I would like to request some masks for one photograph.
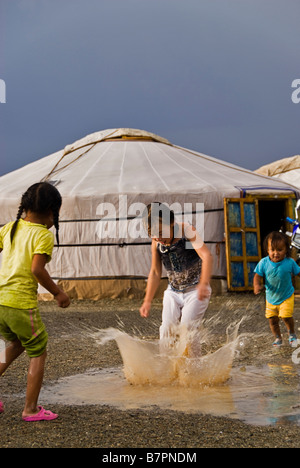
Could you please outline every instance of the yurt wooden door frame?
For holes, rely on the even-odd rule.
[[[282,228],[289,229],[284,219],[288,216],[294,218],[294,209],[296,198],[291,194],[287,195],[275,195],[247,196],[243,198],[224,198],[224,205],[225,240],[226,250],[227,274],[227,287],[229,291],[249,291],[253,289],[253,282],[254,270],[257,264],[264,254],[262,246],[266,233]],[[271,218],[267,216],[265,214],[269,214]]]

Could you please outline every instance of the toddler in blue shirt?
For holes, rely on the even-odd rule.
[[[294,347],[297,346],[297,340],[293,316],[294,310],[294,287],[292,281],[292,275],[300,275],[300,268],[294,260],[289,257],[290,251],[288,236],[280,232],[272,232],[265,238],[265,249],[269,255],[259,262],[254,271],[254,294],[259,294],[263,288],[262,279],[266,289],[266,318],[269,320],[270,328],[275,338],[272,346],[279,347],[282,345],[282,337],[279,323],[279,319],[282,319],[289,333],[289,344]]]

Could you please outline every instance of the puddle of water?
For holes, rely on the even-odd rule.
[[[72,405],[109,405],[122,410],[139,409],[148,409],[154,406],[166,410],[182,411],[191,414],[199,413],[238,419],[251,424],[260,425],[270,425],[295,423],[300,425],[299,381],[299,370],[294,366],[266,365],[262,367],[232,368],[231,376],[227,383],[215,386],[195,387],[183,387],[175,383],[167,386],[153,385],[132,385],[126,380],[122,368],[111,368],[99,370],[93,370],[86,373],[63,378],[57,383],[42,390],[41,398],[49,403],[58,403]]]
[[[40,397],[49,403],[59,403],[73,405],[93,404],[114,406],[122,410],[157,407],[164,409],[229,417],[257,425],[270,425],[292,423],[300,424],[299,381],[300,368],[293,364],[287,365],[267,365],[260,367],[234,368],[232,365],[238,342],[242,339],[238,334],[239,324],[227,329],[227,343],[214,352],[209,352],[205,355],[191,358],[186,356],[186,351],[195,337],[203,347],[209,345],[210,338],[205,330],[197,331],[197,337],[191,335],[185,330],[177,330],[177,340],[171,346],[162,350],[158,341],[145,341],[116,329],[99,330],[93,337],[102,345],[111,340],[116,340],[123,360],[123,368],[112,368],[90,371],[86,373],[64,378],[50,387],[44,387]]]

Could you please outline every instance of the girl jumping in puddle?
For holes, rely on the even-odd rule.
[[[292,347],[297,346],[297,340],[293,316],[294,308],[294,289],[292,281],[292,275],[300,275],[300,269],[296,262],[289,256],[290,251],[289,242],[287,236],[280,232],[272,232],[266,237],[264,245],[265,251],[269,254],[259,262],[254,271],[254,294],[259,294],[263,288],[262,280],[264,279],[266,291],[266,317],[269,321],[271,331],[275,338],[272,346],[277,347],[282,346],[282,337],[280,328],[279,319],[282,319],[289,333],[289,343]]]
[[[194,227],[189,224],[176,222],[174,214],[167,206],[161,203],[156,202],[147,206],[143,216],[145,225],[152,240],[152,262],[148,280],[145,298],[140,310],[140,316],[148,317],[153,299],[160,282],[163,264],[166,270],[168,278],[168,287],[164,293],[162,319],[160,330],[160,339],[162,344],[172,342],[173,329],[180,324],[185,326],[187,330],[195,329],[201,321],[208,306],[211,294],[210,282],[212,266],[212,256],[209,250]],[[194,340],[188,347],[184,353],[191,357],[197,357],[200,353],[200,345]]]
[[[36,421],[56,419],[58,415],[37,405],[39,395],[43,379],[48,335],[40,316],[38,308],[37,293],[38,283],[48,290],[55,298],[59,307],[68,307],[70,303],[68,296],[53,282],[45,268],[46,263],[50,262],[54,243],[54,235],[48,230],[54,225],[56,229],[57,244],[59,244],[58,233],[58,226],[59,212],[62,201],[59,193],[55,187],[48,183],[42,182],[33,185],[23,194],[16,221],[8,223],[0,229],[0,253],[3,249],[0,276],[0,334],[11,343],[0,355],[0,377],[11,363],[26,350],[30,359],[27,382],[27,389],[24,409],[22,415],[23,421]],[[0,401],[0,412],[4,411],[3,403]],[[25,218],[20,218],[25,211]]]

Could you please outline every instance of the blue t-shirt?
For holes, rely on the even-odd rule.
[[[254,272],[265,279],[266,299],[270,304],[276,305],[280,304],[294,294],[294,288],[292,282],[292,275],[298,275],[300,272],[300,268],[292,258],[286,257],[280,262],[272,262],[268,256],[262,259],[257,265]]]

